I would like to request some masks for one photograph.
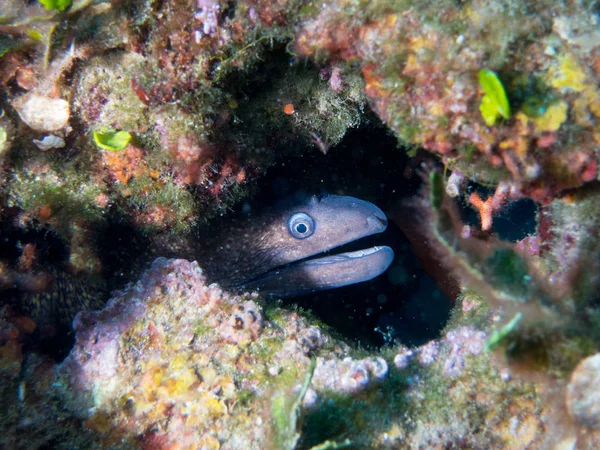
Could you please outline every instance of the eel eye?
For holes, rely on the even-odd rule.
[[[302,239],[306,238],[312,235],[314,231],[314,222],[312,218],[308,215],[304,213],[297,213],[292,215],[288,221],[288,227],[289,231],[295,238]]]

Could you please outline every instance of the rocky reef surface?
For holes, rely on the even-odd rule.
[[[58,364],[31,354],[24,358],[19,345],[20,333],[27,333],[27,322],[16,316],[2,318],[2,394],[7,406],[2,417],[2,445],[8,448],[36,448],[49,440],[55,448],[224,448],[333,448],[346,445],[359,448],[419,448],[423,446],[452,446],[520,448],[576,439],[563,415],[542,400],[547,393],[536,382],[513,379],[510,370],[485,351],[487,335],[484,325],[489,317],[479,300],[463,301],[465,318],[455,319],[441,339],[414,349],[396,348],[369,355],[357,352],[296,312],[262,306],[257,296],[230,296],[215,285],[209,285],[196,262],[158,258],[138,282],[115,294],[101,312],[81,312],[75,319],[76,344],[67,358]],[[590,428],[591,400],[583,392],[593,383],[594,359],[581,363],[568,387],[570,410],[578,423]],[[596,445],[598,437],[593,432],[582,439]]]
[[[268,320],[255,299],[228,296],[215,285],[208,286],[199,265],[187,261],[158,259],[138,283],[110,300],[106,308],[99,312],[81,313],[75,320],[76,343],[72,352],[57,370],[59,389],[65,393],[66,404],[109,444],[125,441],[158,442],[165,446],[176,444],[188,448],[264,448],[269,438],[295,429],[280,429],[294,412],[290,405],[280,404],[282,394],[291,399],[298,395],[311,364],[310,356],[315,354],[316,361],[311,384],[304,397],[311,405],[318,401],[320,392],[329,390],[356,395],[387,376],[388,368],[384,359],[373,357],[354,361],[348,354],[349,349],[341,343],[334,341],[316,326],[310,326],[298,314],[281,312],[275,320]]]
[[[333,1],[102,0],[5,0],[0,6],[0,395],[0,446],[13,448],[133,448],[515,448],[591,449],[600,447],[600,401],[594,391],[599,376],[600,319],[600,206],[598,163],[600,143],[600,11],[597,1]],[[189,244],[210,234],[211,219],[238,207],[264,188],[263,182],[281,191],[290,186],[359,196],[378,204],[402,231],[427,274],[449,298],[451,317],[425,341],[408,347],[391,325],[382,348],[361,347],[353,336],[341,336],[301,308],[264,303],[257,295],[232,296],[207,282]],[[516,205],[523,200],[534,206],[533,225],[523,236],[504,237],[525,222]],[[368,293],[376,302],[367,314],[407,299],[395,294]],[[397,263],[388,278],[401,285],[416,277]],[[412,294],[421,312],[431,304],[431,290]],[[334,301],[327,314],[343,321],[353,316]],[[399,262],[413,257],[397,251]],[[285,183],[271,175],[283,172]]]

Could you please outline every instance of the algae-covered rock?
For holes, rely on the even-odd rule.
[[[370,388],[374,381],[381,384],[387,375],[387,363],[379,357],[356,360],[346,355],[349,349],[295,314],[283,312],[277,323],[267,320],[256,296],[231,296],[215,285],[207,285],[202,271],[195,262],[159,258],[138,282],[112,298],[104,309],[98,312],[82,312],[75,319],[76,342],[73,351],[57,369],[57,385],[69,410],[84,421],[105,445],[163,442],[196,447],[218,445],[222,448],[266,448],[275,432],[273,424],[281,423],[282,417],[271,417],[272,401],[283,394],[291,398],[307,377],[312,375],[310,402],[314,407],[323,392],[336,392],[356,395]],[[314,374],[310,374],[311,355],[318,355]]]
[[[459,169],[469,178],[493,185],[505,180],[526,195],[540,201],[552,199],[562,189],[579,186],[597,178],[597,148],[600,141],[600,91],[598,87],[598,40],[587,40],[597,34],[597,15],[591,5],[581,2],[572,8],[555,2],[505,1],[500,2],[476,1],[459,4],[448,2],[370,2],[365,13],[363,4],[339,1],[323,5],[315,15],[300,22],[294,46],[300,54],[316,58],[325,56],[359,63],[365,82],[365,91],[373,110],[401,140],[427,149],[439,155],[449,167]]]
[[[600,381],[600,355],[596,354],[581,361],[576,368],[572,375],[567,390],[566,402],[569,412],[575,421],[582,426],[587,428],[600,429],[600,399],[597,388]]]

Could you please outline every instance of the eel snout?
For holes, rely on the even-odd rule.
[[[368,217],[367,220],[376,225],[379,224],[382,228],[381,232],[386,230],[388,224],[388,220],[384,213],[378,208],[377,207],[378,211],[374,212],[373,215]]]

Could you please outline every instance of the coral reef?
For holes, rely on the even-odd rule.
[[[589,427],[594,419],[594,397],[584,394],[596,377],[593,357],[581,363],[567,389],[560,377],[523,379],[517,366],[485,350],[496,315],[475,293],[467,293],[459,300],[453,318],[440,338],[416,348],[392,347],[378,355],[358,353],[297,313],[274,307],[264,310],[257,295],[232,296],[207,282],[197,263],[159,258],[138,282],[115,294],[101,312],[81,312],[75,319],[76,345],[64,362],[57,364],[30,353],[24,362],[20,342],[32,329],[34,323],[3,310],[1,359],[3,369],[2,398],[20,398],[10,404],[1,423],[3,440],[17,448],[39,448],[45,436],[58,446],[87,445],[117,448],[166,448],[178,442],[196,448],[264,448],[269,446],[290,448],[349,444],[363,448],[418,448],[424,446],[468,446],[474,448],[548,448],[558,442],[577,442],[581,448],[594,448],[600,436],[590,431],[578,437],[578,427]],[[558,403],[566,401],[577,424],[565,420]],[[26,444],[17,439],[25,426],[34,438]]]
[[[304,21],[296,38],[296,49],[301,55],[314,56],[324,53],[330,58],[359,62],[366,83],[365,90],[372,108],[401,139],[438,153],[449,168],[460,170],[470,178],[485,183],[509,182],[516,198],[524,195],[543,202],[551,200],[562,189],[577,186],[597,178],[598,117],[598,44],[581,45],[582,41],[597,35],[597,16],[582,3],[575,10],[552,2],[469,2],[459,6],[449,2],[430,4],[426,2],[402,3],[373,2],[365,15],[352,14],[352,6],[338,8],[337,2],[324,6],[316,16]],[[487,119],[479,108],[502,97],[501,120]]]
[[[36,439],[46,434],[59,446],[80,444],[116,448],[168,448],[176,444],[196,448],[281,448],[310,447],[318,445],[350,445],[371,448],[468,445],[475,448],[524,448],[529,445],[543,445],[569,436],[562,426],[551,432],[546,427],[555,413],[540,401],[537,384],[512,378],[511,372],[484,350],[490,316],[481,299],[471,294],[462,298],[462,308],[441,339],[412,351],[416,358],[407,357],[407,349],[393,347],[379,355],[360,355],[297,313],[275,308],[264,311],[257,296],[230,296],[215,285],[206,285],[202,270],[193,262],[158,258],[138,282],[115,295],[101,312],[82,312],[75,318],[76,344],[70,355],[58,365],[31,355],[23,365],[21,357],[9,359],[20,366],[10,370],[11,384],[3,383],[3,397],[20,396],[21,400],[11,403],[1,424],[4,442],[16,442],[16,448],[38,448],[35,440],[29,443],[18,442],[19,427],[25,426]],[[14,342],[21,334],[10,332],[21,319],[7,315],[2,327]],[[24,414],[29,418],[26,425],[14,423],[14,418]]]
[[[542,208],[537,232],[517,242],[502,241],[491,230],[493,211],[507,207],[503,202],[506,191],[501,183],[484,203],[476,191],[470,195],[469,202],[479,204],[483,231],[464,223],[454,197],[466,189],[459,173],[445,187],[441,175],[429,166],[427,189],[418,197],[404,204],[403,216],[391,215],[402,222],[407,233],[419,237],[415,245],[424,246],[432,252],[437,263],[452,271],[461,284],[474,290],[463,290],[462,309],[454,308],[455,319],[447,326],[445,336],[416,348],[401,348],[393,361],[398,368],[405,369],[416,363],[423,367],[438,364],[435,376],[460,376],[465,366],[465,357],[494,354],[492,365],[504,379],[518,379],[532,384],[538,398],[535,408],[542,408],[544,420],[525,433],[542,448],[551,448],[558,443],[585,448],[596,448],[599,435],[594,430],[595,398],[585,393],[595,376],[593,356],[598,346],[597,307],[598,280],[595,275],[598,254],[595,228],[597,212],[590,209],[591,202],[597,203],[597,186],[593,185],[577,190],[574,198],[558,198]],[[559,413],[565,400],[573,417],[567,419]],[[476,313],[483,298],[490,308],[486,314]],[[406,207],[415,213],[413,220],[406,220]],[[508,447],[521,448],[531,444],[519,442]],[[447,272],[437,280],[442,284]],[[566,382],[570,375],[572,380],[567,389]],[[581,264],[591,269],[588,273]]]
[[[7,0],[0,5],[0,375],[0,399],[7,408],[0,416],[0,446],[9,448],[72,447],[151,448],[337,448],[599,448],[599,405],[595,393],[600,339],[599,268],[600,31],[597,2],[516,1],[410,2],[335,0],[318,4],[301,0],[195,1]],[[334,174],[347,185],[376,196],[390,191],[391,216],[408,237],[427,271],[454,304],[453,315],[437,339],[409,348],[390,333],[384,349],[354,349],[298,309],[266,305],[256,294],[234,296],[207,282],[200,267],[186,260],[157,259],[140,281],[116,293],[103,310],[106,291],[137,277],[144,263],[159,255],[189,257],[192,239],[206,239],[208,220],[248,198],[268,170],[282,167],[295,157],[310,160],[301,170],[309,191],[323,187],[314,166],[324,165],[343,148],[349,162]],[[343,179],[354,149],[339,145],[350,130],[362,125],[361,132],[376,122],[399,142],[390,168],[376,154],[359,173],[379,172],[375,178]],[[500,237],[500,221],[521,198],[536,202],[535,230],[511,241]],[[74,318],[75,347],[63,363],[47,359],[37,337],[53,336],[57,324],[68,327],[76,311],[92,309]],[[409,202],[412,186],[396,189],[389,179],[407,179],[422,172],[424,190]],[[114,225],[133,231],[119,236]],[[60,252],[46,242],[59,241]],[[382,302],[401,301],[376,295]]]
[[[325,152],[340,141],[347,129],[361,123],[365,100],[361,75],[338,64],[325,64],[323,68],[280,65],[281,56],[294,36],[295,23],[309,13],[299,1],[286,1],[275,4],[228,4],[221,2],[201,2],[193,5],[175,0],[160,5],[141,0],[122,4],[80,2],[57,8],[12,1],[1,6],[2,76],[1,161],[11,171],[1,179],[5,189],[1,205],[21,211],[24,229],[39,229],[39,225],[52,227],[68,244],[70,272],[96,274],[105,271],[93,236],[106,225],[106,219],[130,222],[151,239],[161,232],[189,234],[195,225],[226,210],[248,193],[253,183],[274,161],[276,152],[293,152],[306,143]],[[98,138],[118,132],[129,138],[117,147],[104,144]],[[257,86],[269,86],[256,95],[248,95]]]

